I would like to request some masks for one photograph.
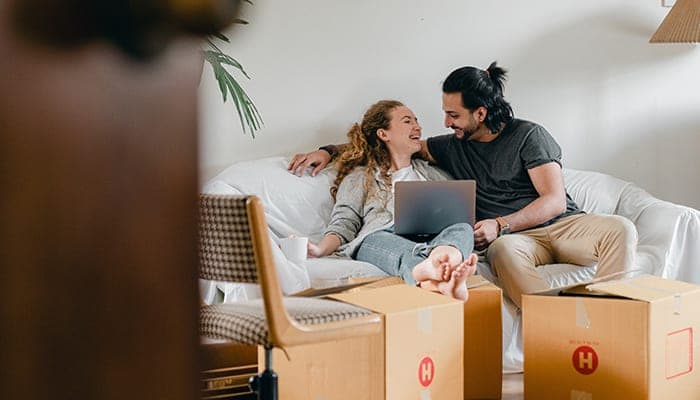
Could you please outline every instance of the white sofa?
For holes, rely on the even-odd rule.
[[[631,220],[637,228],[639,237],[636,263],[640,271],[668,278],[700,283],[700,267],[696,261],[700,256],[700,215],[697,210],[657,199],[635,185],[608,175],[594,172],[564,169],[565,186],[578,205],[588,212],[621,215]],[[222,172],[204,185],[202,192],[228,194],[257,194],[264,203],[271,236],[275,241],[293,234],[304,236],[316,241],[320,239],[333,205],[329,190],[335,172],[329,167],[315,177],[298,177],[287,172],[288,158],[274,157],[236,163]],[[373,265],[344,258],[330,257],[308,260],[301,265],[289,261],[278,248],[274,250],[284,292],[291,293],[313,286],[322,287],[343,283],[348,277],[385,275],[382,271]],[[522,354],[519,310],[507,299],[504,303],[504,370],[510,371],[522,369]],[[554,287],[588,279],[593,276],[595,266],[582,267],[565,264],[555,264],[539,267],[539,272]],[[232,301],[257,295],[255,288],[212,282],[202,282],[204,301]],[[497,284],[499,282],[484,259],[479,262],[478,273]]]

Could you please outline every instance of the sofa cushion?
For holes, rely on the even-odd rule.
[[[218,174],[205,186],[204,191],[211,191],[211,185],[218,181],[229,185],[241,193],[254,194],[260,197],[264,205],[267,221],[270,227],[278,237],[286,237],[293,234],[310,237],[312,241],[320,240],[326,224],[329,219],[333,204],[329,189],[335,177],[333,168],[326,168],[314,178],[307,173],[301,178],[287,171],[288,159],[283,157],[271,157],[249,161],[237,162]]]
[[[603,173],[576,170],[566,168],[563,172],[566,190],[581,209],[589,213],[614,214],[617,208],[622,192],[630,183]]]

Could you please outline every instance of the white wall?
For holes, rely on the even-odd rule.
[[[561,0],[507,1],[439,0],[271,1],[257,0],[253,6],[246,4],[243,17],[251,22],[246,26],[237,26],[231,31],[232,43],[224,48],[244,65],[253,80],[242,82],[262,114],[266,125],[254,138],[243,134],[231,103],[223,104],[210,68],[206,67],[201,84],[201,177],[206,180],[232,162],[313,149],[322,144],[344,141],[345,130],[360,117],[367,106],[380,98],[393,98],[403,101],[417,113],[427,136],[448,132],[442,125],[440,82],[456,67],[466,65],[485,67],[494,59],[511,72],[505,93],[517,116],[539,122],[549,130],[563,148],[565,167],[602,171],[637,183],[658,197],[700,209],[700,45],[648,44],[649,39],[669,9],[661,7],[660,0],[621,0],[597,1]]]

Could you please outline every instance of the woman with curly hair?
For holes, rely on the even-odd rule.
[[[393,233],[393,184],[398,181],[421,180],[446,180],[450,177],[444,172],[412,156],[421,150],[421,128],[413,112],[400,102],[393,100],[383,100],[374,104],[366,112],[360,125],[355,123],[347,134],[350,142],[336,161],[337,177],[330,191],[335,203],[324,237],[318,244],[309,242],[308,251],[309,257],[321,257],[337,252],[361,261],[372,263],[390,275],[402,277],[406,282],[462,300],[467,300],[466,278],[475,272],[476,255],[472,254],[473,244],[473,232],[470,224],[460,223],[449,226],[426,243],[419,243]]]

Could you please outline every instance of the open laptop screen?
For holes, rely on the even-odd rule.
[[[475,204],[476,184],[475,180],[454,180],[450,181],[401,181],[395,183],[394,194],[394,232],[403,235],[413,235],[436,234],[452,224],[463,222],[469,223],[473,228],[475,216]]]

